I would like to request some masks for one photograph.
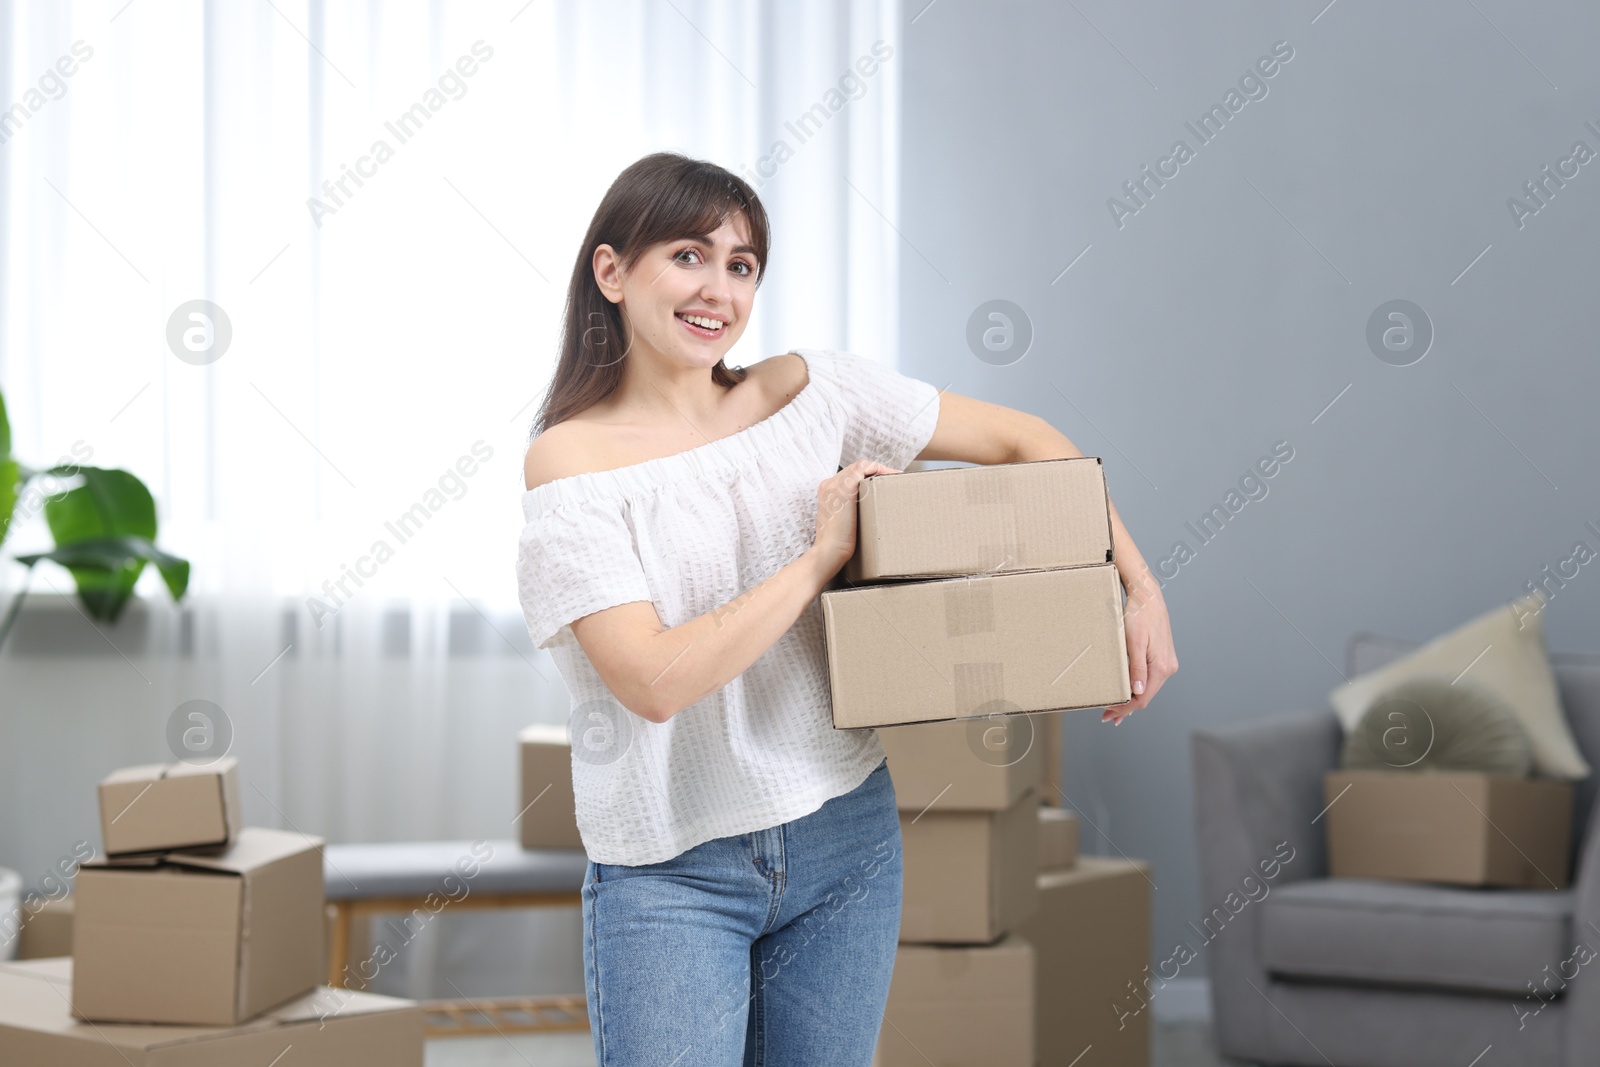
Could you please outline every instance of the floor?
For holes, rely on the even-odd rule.
[[[437,1039],[428,1043],[425,1067],[595,1067],[590,1034],[539,1036]],[[1247,1062],[1219,1056],[1211,1050],[1209,1025],[1197,1022],[1157,1024],[1153,1033],[1151,1067],[1249,1067]]]

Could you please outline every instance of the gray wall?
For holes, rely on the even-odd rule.
[[[1506,202],[1582,142],[1600,153],[1600,6],[1481,0],[1384,4],[1369,0],[1256,3],[907,1],[903,22],[902,369],[935,385],[1048,417],[1086,453],[1104,456],[1111,492],[1140,549],[1153,565],[1183,539],[1194,554],[1164,586],[1182,669],[1149,707],[1114,729],[1087,711],[1066,715],[1065,791],[1103,833],[1085,828],[1085,851],[1145,857],[1154,864],[1157,960],[1216,902],[1200,900],[1192,833],[1188,735],[1197,727],[1323,704],[1344,670],[1343,643],[1357,629],[1423,640],[1519,595],[1582,542],[1600,552],[1595,291],[1600,213],[1600,157],[1587,163],[1519,226]],[[1551,650],[1596,650],[1600,621],[1600,560],[1557,589],[1542,617]],[[1430,351],[1406,367],[1379,360],[1366,339],[1369,315],[1393,298],[1419,304],[1435,327]],[[995,298],[1019,304],[1035,331],[1030,350],[1007,366],[978,359],[965,340],[969,315]],[[1281,440],[1294,455],[1208,544],[1187,529]],[[1206,145],[1188,128],[1282,40],[1294,54]],[[1106,202],[1182,138],[1195,154],[1119,228]],[[1203,977],[1203,956],[1182,973]]]

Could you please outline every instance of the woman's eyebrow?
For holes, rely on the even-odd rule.
[[[688,235],[689,239],[695,240],[710,247],[716,247],[710,233]],[[734,254],[743,253],[754,254],[756,250],[753,246],[746,244],[740,244],[731,248],[730,252]]]

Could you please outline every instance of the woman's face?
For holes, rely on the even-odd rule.
[[[634,353],[643,348],[678,366],[710,368],[717,363],[740,337],[750,314],[756,287],[758,266],[743,214],[733,213],[711,234],[659,243],[646,250],[630,270],[622,271],[611,245],[600,245],[594,256],[596,279],[608,299],[620,304],[629,333],[627,349]]]

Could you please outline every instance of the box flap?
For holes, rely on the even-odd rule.
[[[237,761],[235,757],[227,756],[205,764],[191,764],[184,761],[165,765],[163,777],[169,778],[211,776],[221,777],[237,769]]]
[[[91,1023],[71,1018],[68,1005],[72,980],[72,959],[65,957],[15,963],[0,963],[0,1049],[7,1028],[57,1035],[131,1051],[143,1051],[205,1041],[214,1037],[330,1018],[412,1009],[417,1002],[370,993],[322,987],[233,1027],[142,1024]]]
[[[555,745],[570,747],[570,734],[567,724],[532,724],[519,731],[519,742]]]
[[[309,849],[320,849],[324,843],[323,838],[298,832],[255,827],[249,827],[241,830],[232,844],[218,854],[206,855],[178,852],[166,852],[162,858],[167,863],[192,868],[239,874],[246,874]]]
[[[158,763],[119,768],[106,775],[99,784],[104,785],[154,781],[164,776],[168,765]]]

